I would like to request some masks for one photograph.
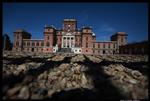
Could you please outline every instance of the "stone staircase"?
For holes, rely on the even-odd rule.
[[[71,53],[71,48],[62,48],[57,52],[69,53]]]

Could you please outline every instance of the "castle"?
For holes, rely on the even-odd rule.
[[[44,29],[44,39],[31,39],[31,34],[24,30],[20,29],[16,30],[14,33],[14,39],[13,50],[16,51],[35,52],[56,53],[54,52],[68,52],[80,54],[115,54],[119,53],[119,46],[126,45],[127,43],[127,34],[124,32],[117,32],[113,35],[111,36],[110,41],[101,42],[97,42],[95,33],[93,32],[91,27],[83,27],[79,30],[77,27],[77,23],[76,19],[64,19],[63,21],[63,25],[62,29],[57,29],[53,26],[45,26]]]

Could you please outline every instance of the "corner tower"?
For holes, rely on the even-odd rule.
[[[53,51],[54,41],[55,43],[54,36],[54,35],[56,31],[54,27],[52,26],[45,26],[44,29],[44,47],[43,51],[46,52],[52,52]]]
[[[126,45],[127,43],[127,36],[128,36],[126,32],[119,32],[115,33],[115,34],[111,36],[111,41],[117,41],[118,46]]]
[[[23,39],[31,39],[31,34],[22,29],[20,29],[16,30],[14,33],[13,31],[14,35],[14,39],[13,50],[16,51],[22,51],[23,49]]]

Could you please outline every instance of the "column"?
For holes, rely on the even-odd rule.
[[[69,46],[71,49],[71,36],[70,39],[70,46]]]
[[[62,39],[62,47],[61,45],[62,49],[64,47],[63,42],[64,44],[63,40],[63,36]]]
[[[67,38],[66,36],[66,40],[65,43],[66,41],[66,46],[65,46],[67,49]]]
[[[75,47],[75,37],[73,37],[73,47]]]

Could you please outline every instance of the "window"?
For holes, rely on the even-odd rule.
[[[23,46],[26,46],[26,44],[27,43],[23,42]]]
[[[100,48],[100,44],[98,44],[98,48]]]
[[[49,40],[49,36],[47,36],[47,40]]]
[[[27,42],[27,46],[30,46],[30,42]]]
[[[67,39],[69,40],[69,36]]]
[[[95,48],[95,44],[93,44],[93,48]]]
[[[88,50],[85,51],[88,52]]]
[[[110,42],[108,45],[108,48],[110,48]]]
[[[78,51],[81,52],[81,50]]]
[[[70,39],[73,40],[73,38]]]
[[[86,43],[86,47],[88,47],[88,43]]]
[[[47,42],[46,45],[48,48],[50,46],[49,42]]]
[[[19,42],[16,42],[16,46],[19,46]]]
[[[93,50],[93,53],[95,53],[95,50]]]
[[[41,46],[44,46],[44,43],[42,41]]]
[[[17,36],[17,39],[19,39],[19,33]]]
[[[39,46],[39,42],[38,43],[37,41],[36,46]]]
[[[66,38],[67,37],[62,38],[65,40]]]
[[[123,42],[123,38],[121,38],[121,42]]]
[[[88,41],[88,37],[86,37],[86,41]]]
[[[115,45],[114,43],[114,47],[115,49]]]
[[[103,44],[103,48],[105,48],[105,44]]]
[[[103,50],[103,54],[105,54],[105,50]]]
[[[88,29],[86,29],[86,32],[88,32]]]
[[[32,42],[32,46],[35,46],[35,44],[36,43]]]

